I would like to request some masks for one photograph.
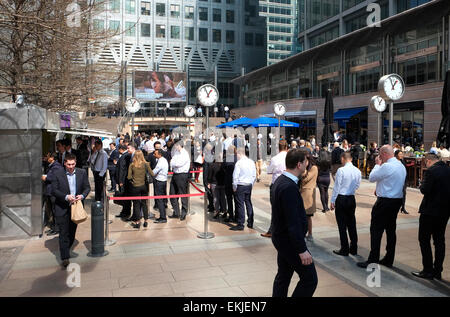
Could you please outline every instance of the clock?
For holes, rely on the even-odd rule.
[[[281,103],[276,103],[274,106],[274,111],[277,116],[283,116],[286,112],[286,108],[285,104]]]
[[[131,113],[135,113],[140,110],[140,102],[135,98],[129,98],[126,102],[125,106],[127,110]]]
[[[189,118],[194,116],[196,112],[195,107],[191,105],[187,105],[184,109],[184,113],[186,117],[190,117]]]
[[[197,99],[200,104],[206,107],[210,107],[216,104],[219,98],[219,93],[216,87],[210,84],[206,84],[197,89]]]
[[[397,74],[391,74],[383,76],[379,81],[378,86],[379,92],[382,98],[386,99],[384,100],[396,101],[402,98],[404,94],[405,90],[405,85],[402,77]]]
[[[374,96],[373,98],[372,96],[370,103],[371,109],[377,112],[384,112],[386,109],[386,102],[382,97],[378,96]]]

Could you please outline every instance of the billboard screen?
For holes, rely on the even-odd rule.
[[[141,101],[154,101],[177,102],[186,102],[187,86],[187,77],[185,72],[175,72],[153,71],[135,71],[134,85],[135,89],[134,93],[135,98]]]

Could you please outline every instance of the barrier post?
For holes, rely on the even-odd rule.
[[[104,198],[105,218],[105,240],[104,245],[107,246],[111,246],[115,244],[117,242],[116,241],[109,238],[109,224],[113,222],[109,220],[109,198],[108,194],[106,190],[106,178],[105,176],[104,189]]]
[[[104,250],[105,243],[104,239],[105,239],[103,227],[104,225],[104,217],[105,215],[103,211],[104,206],[101,201],[97,201],[92,203],[91,208],[91,250],[88,254],[88,256],[93,257],[100,257],[108,255],[109,252]]]

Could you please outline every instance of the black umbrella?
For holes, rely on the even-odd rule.
[[[323,122],[324,120],[324,126],[322,138],[322,145],[324,146],[334,141],[332,126],[334,121],[334,108],[332,94],[331,89],[328,89],[325,102],[324,117]]]
[[[441,107],[442,119],[437,137],[438,146],[442,145],[447,149],[450,145],[450,69],[446,74],[443,91]]]

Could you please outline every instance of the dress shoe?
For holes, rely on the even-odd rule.
[[[369,263],[366,261],[362,262],[359,262],[358,261],[357,266],[363,268],[367,268],[370,263]]]
[[[177,215],[171,215],[167,217],[171,218],[179,218],[179,216]]]
[[[357,249],[356,248],[354,249],[350,248],[349,254],[350,252],[350,254],[355,256],[356,254],[357,256]]]
[[[159,218],[155,220],[154,223],[167,223],[167,221],[168,220]]]
[[[236,225],[238,226],[234,226],[229,229],[229,230],[236,231],[243,231],[244,229],[244,227],[242,226]]]
[[[140,229],[140,227],[141,223],[137,223],[136,225],[136,223],[132,223],[131,226],[136,229]]]
[[[63,260],[61,264],[63,268],[67,268],[67,267],[70,263],[71,262],[67,259],[65,260]]]
[[[432,280],[434,276],[433,273],[422,271],[418,272],[411,272],[412,274],[413,275],[417,277],[427,279]]]
[[[347,252],[345,252],[341,250],[333,250],[333,253],[341,256],[347,256],[350,254]]]
[[[215,213],[215,215],[213,217],[213,219],[218,219],[219,217],[219,212]]]
[[[182,215],[180,218],[180,221],[184,221],[186,219],[186,215]]]
[[[253,229],[253,224],[248,224],[247,227],[251,229]]]
[[[146,228],[148,227],[148,222],[144,222],[143,227]]]
[[[147,219],[155,219],[156,218],[155,215],[156,214],[150,213],[149,214],[149,218]]]
[[[47,233],[47,236],[53,236],[58,234],[58,232],[51,230],[49,230],[51,231]]]
[[[378,262],[379,264],[389,268],[392,268],[393,264],[390,262],[389,262],[384,258],[382,259]]]
[[[127,218],[127,216],[126,215],[121,213],[122,214],[115,215],[116,218]]]
[[[441,272],[437,273],[434,273],[433,275],[434,279],[441,280],[442,280],[442,276]]]
[[[407,212],[404,208],[403,210],[402,208],[401,213],[405,214],[409,214],[409,212]]]
[[[272,234],[268,232],[266,233],[262,233],[261,236],[264,237],[271,238]]]

